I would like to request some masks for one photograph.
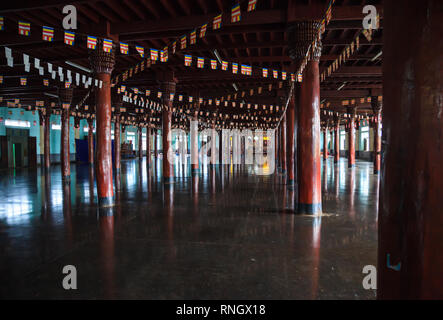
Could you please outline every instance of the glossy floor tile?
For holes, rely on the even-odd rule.
[[[86,165],[73,165],[70,184],[61,184],[60,166],[53,166],[48,174],[41,170],[0,171],[0,298],[94,299],[102,298],[143,299],[375,299],[375,291],[362,289],[363,265],[376,265],[378,192],[378,176],[372,174],[372,163],[358,161],[355,169],[348,169],[346,158],[336,165],[331,157],[322,168],[323,206],[324,214],[320,217],[293,215],[295,192],[284,185],[285,177],[277,173],[264,176],[253,175],[254,166],[237,165],[211,166],[203,163],[198,177],[191,177],[189,164],[175,163],[176,180],[172,187],[162,185],[161,158],[148,171],[145,160],[123,160],[121,173],[114,176],[116,205],[112,210],[112,216],[102,216],[96,206],[97,196],[93,171]],[[77,270],[78,290],[65,290],[62,286],[64,265],[74,265]]]

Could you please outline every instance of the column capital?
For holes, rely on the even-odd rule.
[[[371,96],[371,106],[374,113],[376,115],[381,112],[382,106],[382,102],[378,100],[378,96]]]
[[[322,46],[321,39],[318,38],[319,31],[322,23],[318,20],[312,20],[310,21],[300,21],[294,22],[289,25],[287,29],[288,35],[288,54],[290,58],[297,62],[302,61],[305,57],[313,41],[317,39],[316,44],[317,44],[313,51],[313,53],[310,57],[310,60],[319,61],[320,59]]]
[[[106,52],[102,49],[103,47],[103,40],[98,38],[97,43],[97,49],[92,51],[89,56],[90,65],[93,70],[94,74],[102,73],[111,74],[114,68],[115,64],[115,53],[116,47],[115,43],[113,43],[111,52]]]

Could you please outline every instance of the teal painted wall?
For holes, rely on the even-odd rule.
[[[12,120],[30,121],[29,135],[37,138],[37,154],[42,154],[42,151],[40,149],[40,126],[39,117],[37,112],[27,111],[22,110],[24,109],[14,108],[0,107],[0,117],[4,118],[0,125],[0,135],[5,135],[6,131],[5,120],[9,119]],[[50,139],[50,144],[51,154],[60,154],[60,144],[61,130],[51,130]],[[70,153],[75,153],[75,142],[74,121],[73,117],[70,117]],[[51,127],[53,123],[54,124],[60,124],[60,115],[51,115],[50,119]],[[20,113],[23,112],[23,115]]]

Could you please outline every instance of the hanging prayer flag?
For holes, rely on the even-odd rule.
[[[70,81],[66,81],[65,84],[65,88],[70,88],[71,82]]]
[[[106,52],[110,53],[112,49],[112,40],[108,39],[103,39],[103,50]]]
[[[124,55],[128,54],[128,45],[129,44],[125,43],[120,42],[120,50],[121,54],[126,54]]]
[[[4,83],[3,82],[3,76],[0,76],[0,84]]]
[[[178,99],[180,102],[183,100],[183,95],[181,94],[179,94]]]
[[[158,50],[156,49],[152,49],[151,47],[150,52],[152,62],[153,61],[157,61],[158,59]]]
[[[224,61],[222,61],[222,70],[225,71],[228,69],[228,62]]]
[[[21,77],[20,80],[20,85],[25,86],[27,85],[27,78],[25,77]]]
[[[302,75],[303,74],[299,73],[297,75],[297,80],[298,82],[302,82]]]
[[[207,28],[207,24],[205,24],[201,26],[199,37],[201,38],[205,37],[206,32]]]
[[[193,102],[193,97],[191,96],[189,96],[189,102]]]
[[[266,77],[264,78],[268,77],[268,69],[267,68],[263,68],[262,70],[263,74],[263,77]]]
[[[30,32],[30,23],[25,22],[21,21],[19,21],[19,25],[18,31],[20,35],[29,36]]]
[[[247,10],[248,12],[252,11],[256,9],[256,6],[257,0],[249,0],[248,4],[248,8]]]
[[[204,68],[204,58],[200,57],[198,57],[197,62],[197,67],[200,68]]]
[[[293,73],[291,73],[291,81],[295,82],[295,74]]]
[[[244,75],[250,75],[252,74],[252,70],[251,66],[247,65],[241,65],[241,73]]]
[[[4,17],[1,16],[0,19],[0,31],[3,30],[4,30]]]
[[[145,93],[146,96],[150,96],[151,92],[150,90],[146,90]]]
[[[95,50],[96,48],[97,38],[93,36],[88,36],[87,39],[87,48],[90,49]]]
[[[287,74],[286,72],[282,71],[282,80],[286,80]]]
[[[157,95],[158,98],[161,98],[162,97],[162,93],[160,90]]]
[[[232,72],[235,74],[239,73],[238,72],[238,64],[236,63],[232,63]]]
[[[163,62],[167,62],[168,58],[168,50],[167,52],[168,48],[166,46],[165,49],[161,51],[160,52],[160,61]]]
[[[172,44],[172,53],[175,54],[176,50],[176,42],[175,40]]]
[[[65,31],[64,36],[64,43],[68,45],[73,45],[75,40],[75,33],[70,31]]]
[[[213,30],[216,30],[220,28],[221,27],[222,15],[221,13],[220,15],[219,15],[215,17],[214,16],[213,23]]]
[[[54,33],[54,29],[50,27],[46,26],[43,26],[42,29],[42,39],[45,41],[53,42]]]
[[[190,39],[190,43],[191,45],[196,43],[196,30],[195,30],[191,32]]]
[[[192,62],[192,56],[190,55],[185,55],[185,66],[191,66]]]
[[[216,70],[217,68],[217,61],[212,59],[211,60],[211,69]]]
[[[141,46],[137,46],[137,45],[135,46],[136,50],[143,59],[144,56],[144,48]],[[151,60],[152,58],[152,48],[151,50]]]
[[[134,94],[138,94],[138,88],[133,88]]]
[[[236,5],[234,5],[231,10],[231,23],[233,23],[237,22],[241,20],[241,16],[240,5],[238,4]]]
[[[47,79],[43,79],[43,85],[45,86],[49,86],[49,80]]]
[[[278,71],[277,70],[273,70],[273,76],[276,80],[278,77]]]
[[[187,44],[186,37],[186,35],[185,35],[181,37],[181,49],[185,49]]]
[[[169,100],[173,101],[174,99],[174,93],[170,93]]]

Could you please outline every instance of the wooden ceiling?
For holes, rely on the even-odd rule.
[[[215,60],[215,49],[223,60],[248,64],[254,67],[267,67],[273,69],[290,70],[291,61],[287,54],[287,33],[288,15],[293,19],[305,19],[317,8],[326,9],[327,1],[297,0],[258,0],[256,11],[246,14],[247,0],[240,1],[242,9],[242,20],[234,24],[224,19],[221,29],[215,31],[210,27],[213,17],[221,12],[228,17],[233,0],[105,0],[74,1],[38,0],[28,1],[18,0],[1,3],[0,15],[5,17],[5,30],[0,32],[0,46],[7,46],[16,51],[75,70],[66,60],[90,69],[85,41],[76,41],[75,46],[67,46],[63,42],[62,23],[63,18],[62,9],[64,5],[73,4],[78,10],[78,28],[75,33],[107,37],[134,45],[144,46],[146,52],[151,48],[161,49],[184,34],[188,34],[196,28],[208,22],[208,30],[204,39],[197,38],[197,43],[189,46],[181,52]],[[381,94],[381,57],[373,58],[382,51],[383,19],[381,1],[347,0],[337,0],[333,6],[332,19],[321,39],[323,44],[320,71],[326,69],[361,30],[363,16],[362,9],[365,4],[375,4],[381,17],[381,28],[376,31],[371,42],[361,36],[359,49],[336,71],[321,84],[321,100],[331,102],[330,109],[342,110],[341,99],[360,98]],[[234,93],[233,82],[239,91],[278,82],[270,78],[266,79],[259,76],[241,76],[219,70],[200,69],[185,67],[182,54],[174,56],[170,55],[168,63],[158,63],[126,81],[126,86],[144,89],[158,89],[157,73],[173,70],[177,81],[177,93],[190,94],[197,91],[203,97],[214,97]],[[42,96],[42,92],[54,90],[43,86],[37,73],[31,76],[19,68],[7,68],[3,48],[0,52],[0,72],[4,77],[4,84],[0,86],[0,96],[34,100]],[[138,63],[142,59],[133,49],[128,55],[116,54],[116,66],[113,74],[119,74]],[[42,25],[54,27],[56,31],[54,41],[49,43],[41,39],[41,29]],[[20,19],[31,23],[31,37],[18,35],[16,25]],[[257,97],[250,100],[274,101],[278,95],[277,85],[273,85],[275,89],[264,97]],[[11,79],[22,76],[28,76],[28,87],[22,87]],[[75,100],[79,101],[85,94],[85,89],[75,89]],[[361,112],[369,111],[368,105],[362,105]],[[8,28],[12,23],[14,28]]]

